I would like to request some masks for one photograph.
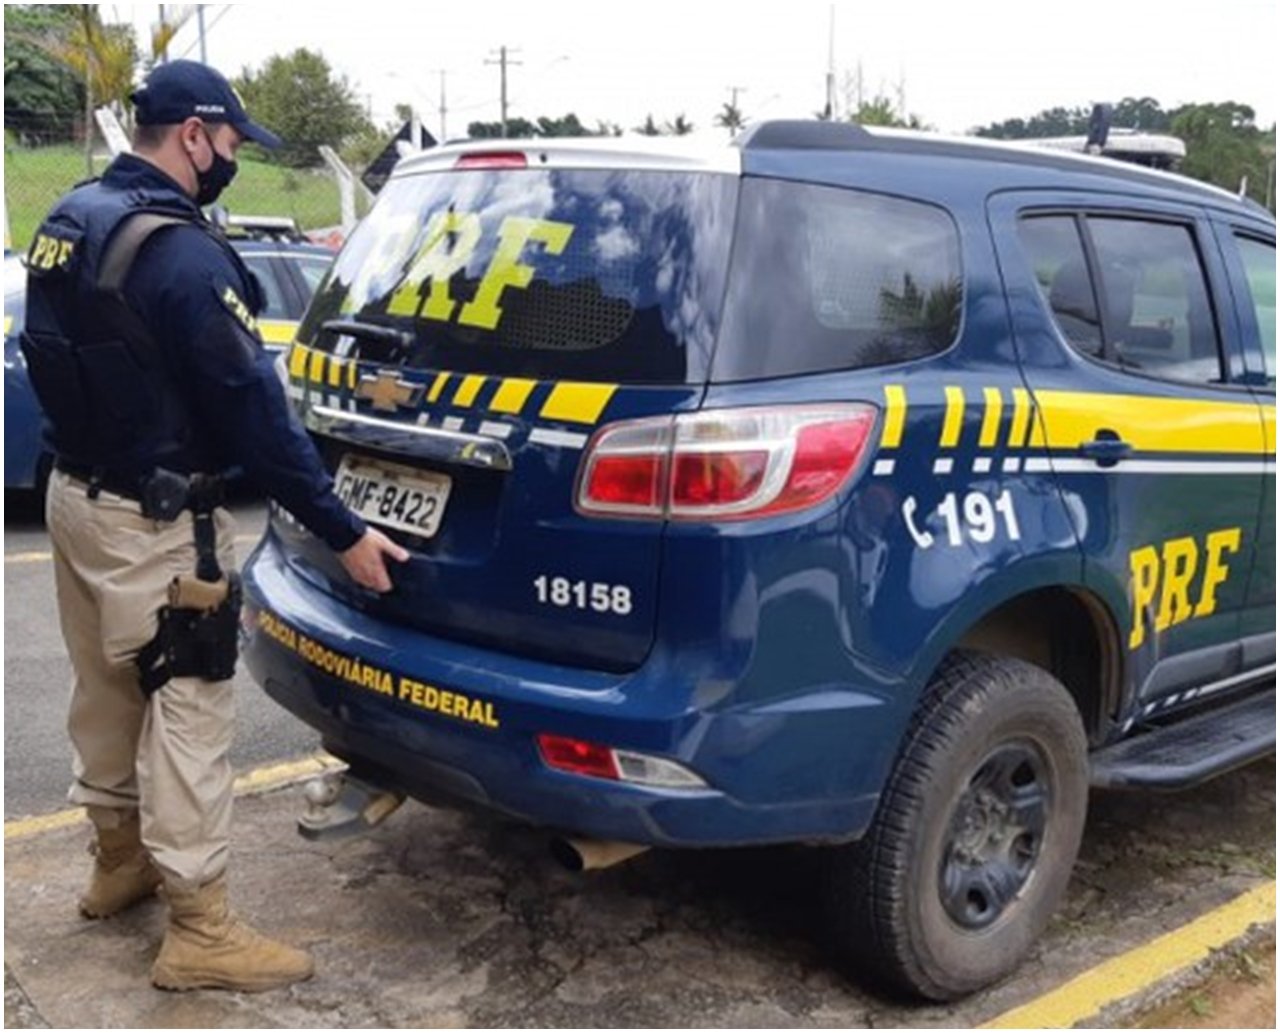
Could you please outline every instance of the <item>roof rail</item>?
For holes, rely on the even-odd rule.
[[[874,142],[874,137],[862,126],[855,123],[798,119],[765,121],[752,124],[734,139],[734,145],[744,150],[767,149],[834,150],[848,150],[866,146]]]

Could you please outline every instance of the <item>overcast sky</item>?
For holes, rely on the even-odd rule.
[[[1134,0],[930,0],[836,2],[825,0],[765,0],[756,4],[678,0],[524,0],[460,0],[389,4],[366,2],[259,3],[204,6],[208,61],[230,75],[300,46],[319,51],[349,80],[378,123],[388,121],[398,100],[420,107],[424,123],[439,135],[440,70],[446,73],[448,135],[464,135],[467,122],[499,118],[499,69],[489,64],[502,44],[512,49],[508,91],[511,117],[576,113],[587,126],[604,119],[630,130],[651,113],[660,123],[681,114],[705,132],[734,89],[747,117],[809,117],[823,106],[831,38],[840,99],[860,68],[864,95],[884,93],[937,129],[956,132],[1055,106],[1073,107],[1135,95],[1154,96],[1166,109],[1185,102],[1235,100],[1253,106],[1263,127],[1276,120],[1276,0],[1220,0],[1192,5]],[[104,15],[134,21],[142,33],[158,16],[158,5],[107,5]],[[169,56],[200,57],[194,17],[177,38]],[[834,37],[828,32],[834,6]]]

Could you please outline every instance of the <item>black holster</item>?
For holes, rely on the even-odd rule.
[[[223,573],[217,561],[213,512],[222,498],[221,479],[194,475],[180,487],[171,481],[176,475],[161,471],[164,479],[155,491],[169,503],[154,508],[170,509],[178,497],[192,511],[197,559],[196,576],[177,577],[169,585],[169,601],[159,612],[157,635],[138,652],[137,660],[141,689],[149,697],[174,677],[196,677],[210,681],[229,680],[234,674],[237,655],[238,622],[242,603],[241,580],[236,572]],[[144,497],[151,486],[144,487]]]

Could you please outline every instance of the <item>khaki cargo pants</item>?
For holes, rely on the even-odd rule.
[[[228,755],[234,724],[232,681],[211,682],[189,677],[173,678],[148,700],[140,689],[133,657],[154,636],[171,579],[194,572],[196,561],[191,513],[169,524],[143,518],[138,503],[105,491],[89,500],[85,484],[57,470],[50,478],[46,508],[47,524],[54,548],[54,569],[61,628],[74,672],[68,727],[73,747],[75,780],[68,794],[71,802],[89,807],[95,822],[112,825],[113,812],[140,809],[143,841],[168,882],[183,888],[194,888],[224,872],[227,861],[233,777]],[[235,570],[233,518],[224,509],[215,511],[219,562],[224,570]]]

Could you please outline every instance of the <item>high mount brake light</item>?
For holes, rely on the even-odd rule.
[[[861,460],[877,413],[873,405],[835,402],[831,404],[717,410],[619,423],[602,429],[588,446],[581,466],[576,497],[577,509],[588,515],[706,521],[753,519],[808,508],[830,497],[845,484]]]
[[[523,152],[515,151],[495,151],[493,152],[478,152],[461,155],[455,163],[454,169],[497,169],[526,168],[528,164],[527,157]]]

